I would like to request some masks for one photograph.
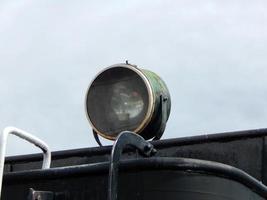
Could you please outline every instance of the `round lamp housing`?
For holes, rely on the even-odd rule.
[[[91,83],[87,91],[85,104],[87,117],[93,129],[94,133],[111,140],[115,140],[119,133],[123,131],[131,131],[136,133],[147,139],[159,139],[163,132],[170,113],[171,103],[169,91],[161,78],[151,71],[140,69],[133,65],[127,64],[116,64],[105,69],[98,74]]]

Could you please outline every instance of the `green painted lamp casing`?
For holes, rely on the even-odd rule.
[[[153,97],[154,103],[153,101],[154,107],[153,112],[151,116],[152,116],[149,123],[148,124],[140,133],[137,133],[146,139],[150,139],[155,137],[155,135],[159,130],[162,125],[162,123],[166,123],[169,117],[171,109],[171,99],[169,91],[166,84],[165,83],[157,74],[149,70],[144,69],[140,69],[145,76],[148,80],[150,84],[152,91]],[[161,109],[161,95],[165,100],[164,104],[166,104],[164,109]],[[166,121],[162,121],[162,115],[165,114],[161,112],[166,112]],[[164,131],[165,127],[163,130],[160,131]],[[158,133],[161,134],[163,133]]]

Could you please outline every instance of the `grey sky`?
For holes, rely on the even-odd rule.
[[[0,5],[0,129],[10,125],[26,130],[43,139],[55,150],[96,146],[84,112],[84,96],[88,85],[97,72],[103,68],[126,60],[157,73],[164,79],[168,86],[172,97],[172,112],[163,138],[169,138],[208,133],[267,127],[267,1],[227,1],[204,0],[142,1],[71,1],[1,0]],[[32,146],[10,137],[7,154],[17,154],[37,152]]]

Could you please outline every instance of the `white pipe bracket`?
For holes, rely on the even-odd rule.
[[[9,134],[15,135],[21,138],[22,139],[26,140],[31,143],[40,148],[43,152],[43,160],[42,169],[46,169],[50,168],[51,160],[51,152],[49,146],[44,142],[40,139],[33,135],[17,128],[13,127],[6,127],[0,136],[0,199],[1,197],[2,181],[3,177],[4,169],[5,158],[7,142],[7,137],[8,139]]]

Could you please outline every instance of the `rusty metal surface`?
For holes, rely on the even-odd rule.
[[[54,200],[54,193],[50,191],[37,191],[31,188],[29,190],[28,200]]]

